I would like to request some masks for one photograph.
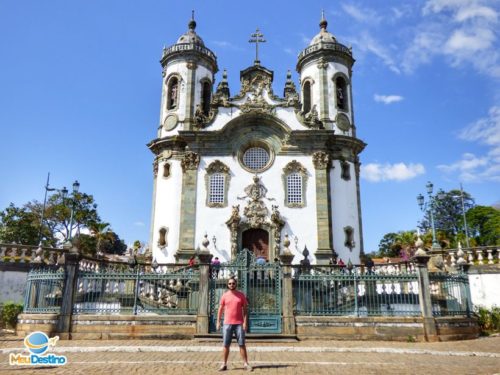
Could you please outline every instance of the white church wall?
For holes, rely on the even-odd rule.
[[[351,179],[346,181],[341,178],[341,165],[337,159],[332,162],[333,167],[330,171],[330,189],[331,193],[333,244],[335,250],[346,264],[350,259],[353,264],[359,264],[360,244],[360,235],[358,215],[358,209],[354,166],[350,162],[351,174]],[[354,230],[354,237],[355,245],[352,250],[345,246],[345,238],[344,227],[351,226]]]
[[[489,273],[477,272],[481,268],[477,266],[478,270],[473,270],[468,274],[472,302],[474,306],[482,306],[490,309],[494,306],[500,307],[500,290],[497,285],[500,285],[500,273]]]
[[[174,255],[179,247],[180,206],[180,202],[182,183],[182,170],[180,165],[180,161],[169,159],[168,161],[171,165],[169,178],[163,177],[163,162],[160,163],[156,180],[156,198],[154,212],[153,241],[151,245],[153,250],[153,257],[160,263],[175,263]],[[168,233],[166,237],[167,245],[163,248],[158,247],[159,231],[162,227],[168,228]]]
[[[166,118],[169,114],[177,114],[179,121],[184,121],[186,112],[186,85],[188,74],[188,69],[186,63],[181,61],[174,61],[167,64],[166,76],[163,79],[163,87],[162,91],[165,99],[162,98],[162,103],[161,116],[160,120],[162,125],[163,125]],[[167,88],[167,81],[174,72],[183,77],[179,84],[180,88],[179,97],[178,95],[179,101],[178,107],[174,110],[167,110],[166,106]],[[178,124],[173,130],[167,131],[162,127],[161,137],[170,136],[177,134],[179,130],[182,130],[182,124]]]
[[[195,238],[196,246],[200,246],[205,233],[211,241],[209,248],[212,254],[223,261],[230,261],[230,233],[225,223],[231,215],[232,205],[240,204],[240,215],[243,219],[243,210],[246,204],[246,199],[237,199],[245,196],[245,188],[253,183],[252,179],[253,174],[244,170],[236,159],[226,155],[226,157],[202,157],[198,174],[197,205]],[[262,183],[268,191],[264,202],[271,215],[271,205],[278,205],[281,215],[285,218],[286,224],[282,231],[282,237],[288,232],[291,242],[290,250],[298,255],[306,244],[312,255],[317,247],[314,167],[313,168],[311,157],[301,156],[288,157],[284,156],[277,156],[271,168],[259,174]],[[206,206],[206,199],[205,168],[214,160],[219,160],[228,166],[231,172],[231,178],[228,193],[228,206],[223,208],[211,208]],[[307,206],[303,208],[288,208],[284,206],[285,193],[282,178],[283,169],[287,163],[294,159],[303,164],[307,169],[309,173],[307,184],[306,198]],[[294,257],[294,263],[298,263],[302,259],[302,255]],[[297,250],[293,239],[296,235],[298,239]],[[216,236],[216,248],[211,239]],[[310,255],[309,259],[314,262],[314,256]]]

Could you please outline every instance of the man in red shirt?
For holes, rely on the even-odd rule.
[[[228,291],[224,293],[221,298],[217,318],[217,331],[220,329],[222,314],[224,312],[223,332],[223,364],[218,371],[223,371],[227,370],[227,363],[233,334],[235,334],[240,350],[240,354],[244,362],[244,368],[249,371],[252,371],[252,367],[248,363],[245,342],[245,332],[247,329],[247,318],[248,302],[245,294],[237,290],[237,280],[232,276],[228,281]]]

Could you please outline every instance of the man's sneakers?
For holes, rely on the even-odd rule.
[[[225,371],[227,370],[227,366],[224,364],[222,365],[221,366],[218,370],[219,371]]]
[[[245,364],[244,365],[244,370],[249,371],[249,372],[253,371],[253,370],[252,366],[247,363]]]

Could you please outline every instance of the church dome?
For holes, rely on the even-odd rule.
[[[309,45],[310,46],[317,44],[321,42],[326,43],[337,43],[337,41],[335,37],[331,33],[327,31],[327,26],[328,24],[326,20],[323,15],[319,25],[320,27],[320,31],[311,41]]]
[[[202,46],[204,46],[204,43],[201,37],[195,32],[196,24],[194,17],[189,21],[188,26],[189,30],[178,38],[176,44],[194,44]]]

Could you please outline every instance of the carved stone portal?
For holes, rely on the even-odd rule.
[[[281,231],[285,225],[285,221],[281,216],[277,205],[272,205],[272,211],[271,216],[263,200],[263,199],[274,200],[266,197],[267,190],[256,174],[253,178],[253,183],[245,188],[246,196],[239,199],[249,198],[246,205],[243,210],[244,220],[239,216],[239,205],[233,207],[231,217],[225,222],[231,233],[231,254],[233,259],[236,258],[238,245],[238,234],[244,228],[254,228],[271,229],[271,234],[274,241],[274,253],[276,257],[280,253],[281,237]]]

